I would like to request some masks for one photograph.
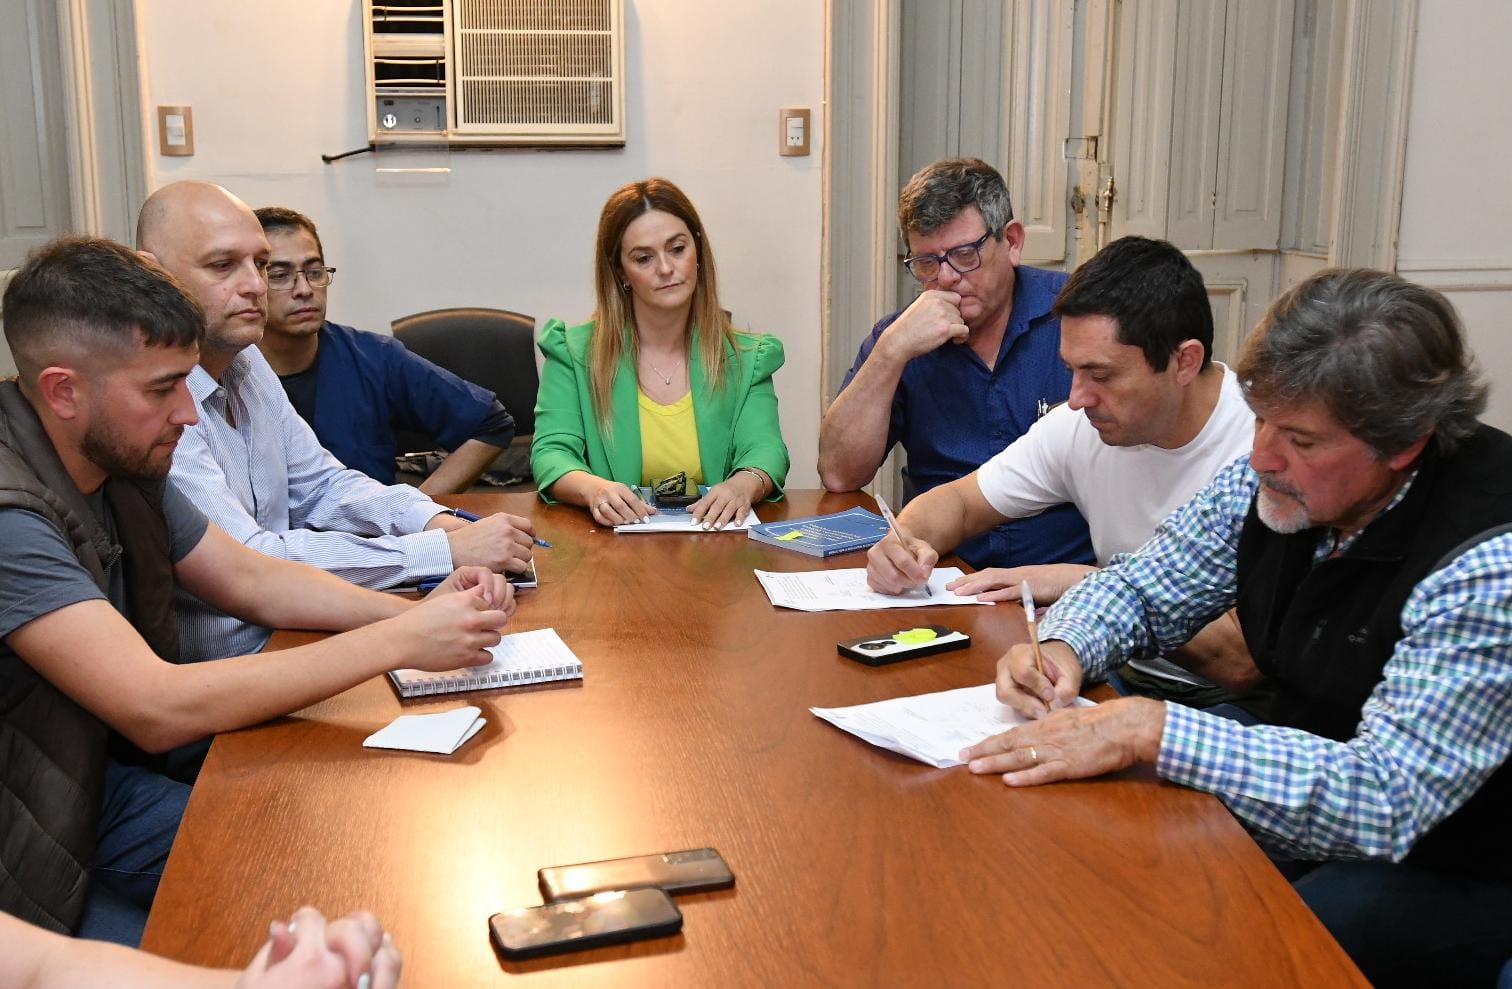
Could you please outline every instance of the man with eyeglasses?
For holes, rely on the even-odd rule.
[[[420,430],[452,453],[419,487],[431,496],[466,490],[511,441],[515,422],[493,394],[416,355],[390,335],[362,331],[326,320],[327,291],[336,269],[326,266],[318,230],[307,215],[274,205],[254,211],[269,241],[267,326],[258,347],[277,375],[297,413],[309,424],[324,447],[346,465],[388,485],[395,481],[396,433],[408,429]]]
[[[174,456],[171,479],[196,506],[237,541],[267,554],[313,565],[361,586],[382,589],[440,577],[463,565],[484,566],[496,572],[525,572],[531,565],[533,526],[527,518],[499,513],[468,523],[408,485],[383,485],[335,460],[295,411],[258,347],[266,317],[269,244],[253,211],[225,189],[207,182],[185,181],[168,185],[149,196],[137,223],[138,247],[176,278],[204,312],[205,331],[198,364],[188,378],[199,422],[186,428]],[[182,592],[177,601],[182,657],[192,662],[258,652],[271,630],[230,616],[210,603]],[[198,769],[191,752],[171,768],[186,777]]]
[[[915,173],[899,198],[899,226],[910,253],[904,264],[923,290],[911,305],[880,320],[866,339],[822,423],[818,466],[822,482],[829,491],[856,490],[870,481],[893,445],[901,443],[906,453],[905,500],[973,472],[1069,395],[1072,375],[1059,358],[1059,321],[1050,308],[1067,275],[1020,265],[1025,229],[1013,217],[1006,184],[997,171],[978,158],[941,159]],[[1088,528],[1074,506],[1065,503],[1030,518],[1010,520],[961,543],[955,552],[974,567],[1094,561]]]

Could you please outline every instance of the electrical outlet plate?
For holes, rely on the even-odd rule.
[[[780,108],[778,142],[779,156],[808,156],[811,152],[811,112],[809,108]]]

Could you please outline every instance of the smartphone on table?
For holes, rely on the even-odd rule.
[[[537,906],[519,908],[494,914],[489,921],[493,942],[504,958],[517,960],[675,934],[682,929],[683,917],[677,906],[663,890],[653,888],[598,892],[589,896],[575,897]]]
[[[701,848],[638,856],[538,869],[538,881],[543,897],[549,901],[606,890],[653,887],[675,894],[728,888],[734,885],[735,880],[732,872],[718,851],[712,848]]]

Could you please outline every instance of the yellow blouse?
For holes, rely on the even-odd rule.
[[[639,419],[642,444],[641,485],[652,485],[681,471],[687,472],[690,482],[696,484],[704,482],[698,443],[698,437],[691,390],[675,402],[665,405],[656,403],[642,390],[638,390]],[[688,494],[697,490],[690,487]]]

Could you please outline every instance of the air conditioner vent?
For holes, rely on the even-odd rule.
[[[439,136],[453,144],[624,144],[623,0],[365,0],[368,13],[368,78],[373,90],[375,113],[369,124],[375,141],[435,141]],[[446,125],[438,136],[426,94],[436,92],[434,108]],[[402,91],[421,100],[396,106],[392,99]],[[444,36],[434,34],[438,19]]]
[[[454,0],[457,26],[462,29],[506,30],[538,32],[543,31],[587,31],[608,32],[614,30],[617,11],[609,0]]]
[[[427,34],[444,35],[445,25],[444,0],[372,0],[370,22],[373,34]]]

